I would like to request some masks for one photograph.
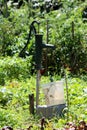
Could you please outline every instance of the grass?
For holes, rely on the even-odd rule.
[[[20,128],[27,128],[31,125],[33,125],[33,129],[37,129],[38,130],[40,126],[40,120],[37,115],[31,115],[29,111],[29,100],[28,98],[29,94],[34,93],[34,99],[36,95],[36,78],[34,77],[29,78],[31,79],[27,79],[23,81],[18,81],[14,79],[13,81],[7,81],[5,85],[0,87],[0,126],[1,128],[6,125],[9,125],[15,128],[15,129]],[[67,80],[68,84],[69,102],[69,121],[71,121],[78,120],[76,121],[83,120],[87,120],[86,113],[87,115],[87,80],[87,76],[81,76],[81,78],[77,78],[69,77]],[[63,126],[67,120],[67,114],[65,113],[64,117],[56,117],[52,118],[48,124],[51,125],[48,127],[58,127],[58,128]],[[42,77],[41,82],[41,84],[48,83],[49,81],[49,77]],[[44,98],[41,87],[40,98],[40,103],[42,104],[46,103],[44,102]],[[67,102],[66,97],[66,87],[64,84],[65,101]],[[35,98],[34,100],[36,100]]]

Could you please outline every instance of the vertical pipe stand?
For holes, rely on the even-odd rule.
[[[40,74],[40,70],[37,70],[37,71],[36,84],[36,109],[39,104],[39,91],[40,83],[40,79],[41,75]]]

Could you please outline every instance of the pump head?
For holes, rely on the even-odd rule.
[[[42,54],[43,47],[44,48],[50,48],[55,49],[55,46],[51,44],[44,44],[42,41],[42,37],[44,36],[40,34],[36,34],[35,37],[35,49],[36,55],[35,53],[36,59],[35,58],[36,64],[36,69],[38,70],[42,69],[41,68]]]

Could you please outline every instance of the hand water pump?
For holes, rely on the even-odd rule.
[[[31,37],[32,31],[35,37],[35,60],[37,73],[36,82],[36,109],[39,104],[39,93],[40,79],[41,76],[40,75],[41,66],[42,56],[42,52],[43,48],[50,48],[54,49],[55,48],[54,45],[50,44],[44,44],[43,41],[43,35],[41,34],[39,34],[39,24],[41,24],[37,21],[33,21],[30,26],[30,29],[28,37],[27,42],[24,47],[19,54],[19,56],[24,57],[25,55],[25,51],[29,43]],[[37,31],[34,24],[37,24],[38,25],[38,29]]]

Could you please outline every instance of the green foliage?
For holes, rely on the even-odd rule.
[[[3,107],[4,106],[9,102],[11,101],[9,100],[11,100],[13,95],[12,95],[11,91],[6,89],[6,88],[3,87],[0,91],[0,103]]]
[[[10,58],[12,57],[5,57],[7,58],[2,57],[0,60],[0,84],[4,85],[6,78],[7,80],[18,79],[23,79],[24,78],[25,79],[30,77],[31,73],[31,72],[33,69],[31,62],[32,61],[32,57],[29,57],[25,59],[18,58],[14,56],[15,57]]]
[[[87,82],[83,80],[84,75],[83,77],[82,75],[82,78],[69,78],[68,81],[68,90],[69,96],[68,94],[69,100],[69,120],[74,121],[72,120],[76,120],[78,122],[80,120],[87,120],[85,115],[86,115],[87,110],[86,109],[86,101],[87,101],[85,97],[87,96],[87,89],[86,91]],[[87,79],[87,76],[84,78]],[[66,98],[66,94],[65,92],[65,96]]]
[[[13,46],[15,45],[12,45],[14,40],[14,32],[13,31],[11,22],[10,22],[6,19],[2,17],[1,16],[0,23],[0,53],[1,51],[0,55],[4,55],[3,56],[7,55],[11,55],[12,54],[12,50],[11,46]]]
[[[34,116],[30,115],[29,110],[29,101],[28,97],[30,93],[31,95],[33,92],[35,97],[36,97],[36,92],[35,94],[36,88],[35,89],[36,84],[36,80],[35,77],[31,77],[31,78],[24,81],[20,81],[13,79],[12,81],[8,81],[5,85],[0,87],[0,116],[1,114],[0,123],[0,127],[2,127],[4,125],[9,125],[15,128],[26,128],[30,125],[29,124],[33,125],[33,129],[39,129],[39,127],[37,124],[41,123],[40,122],[38,119],[37,115]],[[86,106],[87,98],[86,100],[87,94],[87,89],[86,91],[87,82],[85,80],[86,78],[87,80],[87,76],[86,75],[84,80],[84,75],[80,78],[71,78],[71,77],[67,79],[69,91],[69,116],[68,114],[69,121],[80,120],[87,120],[86,115],[87,113]],[[50,122],[48,120],[48,125],[45,127],[50,129],[54,127],[58,128],[62,128],[63,126],[67,121],[67,113],[65,113],[63,117],[56,117],[52,118]],[[41,88],[40,89],[40,104],[42,105],[45,103],[44,98],[43,92]],[[46,83],[49,81],[48,77],[42,77],[41,84]],[[65,92],[65,100],[67,103],[66,96],[66,86],[64,86]],[[36,101],[36,100],[34,97],[34,101]],[[30,119],[32,120],[29,120]]]
[[[57,76],[55,75],[53,79],[60,79],[59,75],[63,72],[62,68],[68,68],[72,74],[79,74],[86,73],[87,69],[87,42],[86,44],[87,38],[87,28],[86,30],[87,23],[83,21],[82,17],[82,13],[83,9],[87,6],[87,2],[84,2],[75,0],[71,1],[67,0],[61,0],[63,6],[58,10],[48,12],[47,14],[45,10],[43,14],[41,14],[39,9],[32,9],[31,5],[25,4],[19,9],[11,7],[9,9],[9,13],[8,17],[4,17],[4,15],[0,15],[0,57],[1,55],[0,62],[0,127],[5,125],[9,125],[15,128],[28,128],[29,124],[33,125],[33,129],[39,129],[39,125],[40,121],[38,120],[37,115],[33,116],[29,114],[29,103],[28,98],[29,94],[35,93],[34,94],[36,98],[36,89],[35,87],[36,77],[32,77],[31,75],[35,74],[34,58],[33,60],[35,46],[34,41],[34,37],[31,37],[31,41],[26,50],[30,55],[24,59],[17,56],[22,49],[26,43],[28,36],[30,23],[34,20],[37,20],[41,22],[40,27],[40,33],[43,34],[43,40],[45,44],[47,42],[46,23],[48,19],[48,26],[49,30],[48,31],[49,35],[48,38],[48,42],[55,45],[56,47],[55,51],[52,52],[51,50],[48,51],[44,49],[43,54],[42,64],[45,56],[45,61],[47,56],[47,63],[42,65],[44,68],[47,67],[47,71],[53,75],[53,74],[57,74]],[[68,117],[70,121],[83,119],[87,120],[87,110],[86,106],[87,100],[87,92],[86,88],[87,84],[87,76],[82,74],[81,78],[71,78],[69,74],[68,80],[69,94],[69,113]],[[58,128],[62,126],[66,122],[67,118],[67,114],[66,112],[62,118],[58,117],[54,117],[50,123],[48,120],[48,125],[46,129],[53,129],[54,126]],[[40,96],[40,102],[42,106],[44,103],[44,96],[41,87]],[[41,84],[49,82],[49,77],[44,76],[41,80]],[[65,89],[65,101],[66,99],[66,87]],[[42,5],[42,0],[41,3]]]
[[[10,12],[10,14],[8,18],[4,18],[3,16],[0,16],[0,55],[7,56],[13,56],[16,52],[16,54],[20,52],[26,42],[27,37],[29,29],[29,25],[28,14],[25,13],[29,10],[28,9],[26,5],[25,8],[23,8],[19,10],[13,9],[11,7]]]
[[[54,57],[56,54],[57,59],[55,59],[59,65],[57,69],[57,72],[59,67],[60,69],[63,65],[66,66],[71,69],[71,72],[75,74],[81,72],[80,70],[85,69],[87,64],[87,57],[86,46],[87,48],[86,41],[86,36],[87,30],[85,28],[87,25],[87,23],[84,24],[82,18],[82,11],[84,7],[84,5],[75,5],[74,4],[75,8],[74,10],[72,5],[71,8],[69,8],[68,1],[66,5],[68,7],[66,8],[65,6],[63,10],[60,10],[54,13],[50,13],[48,18],[52,16],[53,17],[49,19],[49,42],[56,45],[56,52],[54,53]],[[55,69],[56,67],[58,65],[55,65]],[[71,10],[69,12],[68,9],[69,9]],[[72,3],[75,4],[77,3]],[[66,10],[65,12],[63,11]],[[55,21],[54,19],[55,16]],[[50,64],[52,64],[51,62]]]
[[[4,18],[2,15],[0,21],[0,37],[1,35],[0,42],[0,55],[4,55],[4,56],[8,55],[11,56],[20,52],[25,45],[27,41],[29,31],[29,27],[31,23],[33,20],[37,20],[41,22],[40,29],[41,34],[43,29],[43,35],[44,35],[43,39],[46,43],[47,38],[46,27],[46,22],[48,19],[48,34],[49,34],[48,38],[48,42],[55,45],[56,46],[56,50],[53,54],[54,59],[51,59],[52,56],[48,56],[52,52],[50,51],[49,50],[49,54],[47,54],[48,60],[48,70],[56,73],[61,72],[61,67],[66,66],[70,69],[73,74],[85,72],[83,71],[86,69],[87,63],[87,56],[86,47],[87,49],[86,40],[86,35],[87,31],[86,27],[87,25],[86,21],[84,24],[82,17],[82,12],[86,6],[86,2],[79,1],[73,0],[75,1],[70,1],[66,0],[68,1],[61,1],[63,6],[59,9],[55,11],[51,11],[47,14],[44,10],[44,14],[40,14],[40,9],[36,8],[34,10],[32,6],[32,2],[29,3],[29,5],[25,2],[24,6],[23,6],[19,9],[14,8],[10,7],[9,10],[9,14],[8,18]],[[29,55],[34,55],[34,40],[32,36],[30,43],[26,49]],[[51,70],[52,66],[54,66],[53,71]],[[74,23],[74,27],[72,27],[72,23]],[[42,4],[42,0],[41,3],[39,0],[40,5]]]
[[[4,87],[2,86],[0,86],[0,114],[1,118],[0,119],[0,127],[4,126],[5,125],[9,125],[13,127],[13,126],[17,128],[17,127],[21,127],[22,129],[23,124],[27,119],[28,121],[29,115],[29,101],[28,96],[33,92],[35,95],[35,80],[32,76],[30,79],[30,80],[23,81],[23,80],[20,82],[16,80],[8,81]]]
[[[3,127],[4,125],[8,125],[8,124],[12,126],[14,126],[17,122],[17,120],[15,120],[15,113],[14,115],[12,111],[11,110],[9,114],[9,110],[7,110],[0,108],[0,126]]]

